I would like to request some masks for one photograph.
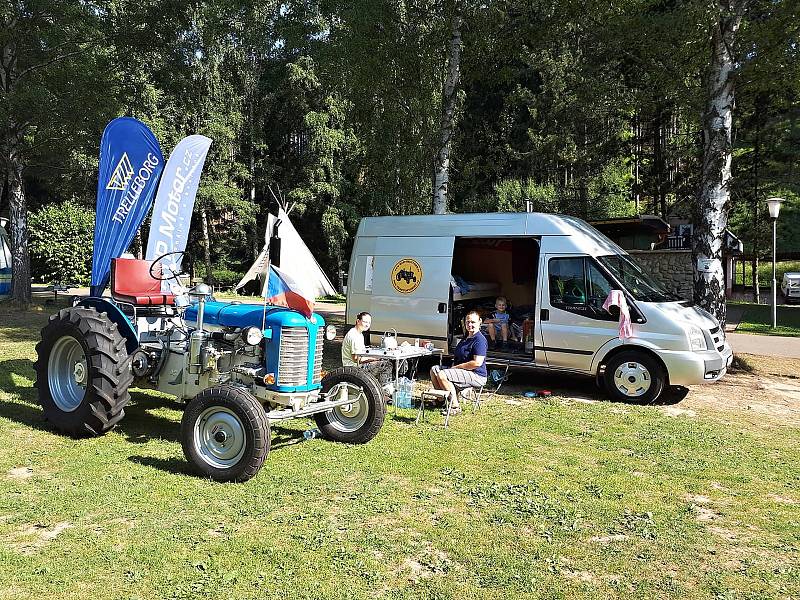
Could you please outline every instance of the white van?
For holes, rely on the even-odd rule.
[[[800,301],[800,273],[794,272],[784,273],[781,286],[781,290],[787,304],[791,303],[794,301]]]
[[[567,216],[533,213],[494,213],[364,218],[360,224],[350,263],[346,321],[352,325],[359,311],[371,312],[374,332],[395,328],[401,340],[426,340],[449,353],[463,334],[462,317],[473,308],[486,315],[494,310],[495,297],[502,295],[509,300],[513,339],[506,346],[489,352],[487,363],[578,373],[596,377],[613,398],[646,402],[655,400],[666,387],[715,381],[724,376],[733,354],[715,317],[670,293],[643,271],[625,251],[582,220]],[[633,336],[622,342],[619,337],[618,310],[612,314],[601,307],[612,289],[622,290],[630,310]]]

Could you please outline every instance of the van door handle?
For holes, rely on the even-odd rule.
[[[549,309],[541,309],[540,312],[540,320],[543,321],[548,321],[549,319]]]
[[[438,304],[438,313],[443,314],[447,313],[447,303],[441,302],[439,303]]]

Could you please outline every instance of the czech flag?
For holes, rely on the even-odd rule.
[[[269,275],[262,294],[270,304],[287,307],[299,311],[308,318],[312,316],[314,305],[314,293],[287,273],[274,265],[270,265]]]

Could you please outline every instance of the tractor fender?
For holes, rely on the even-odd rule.
[[[112,322],[117,324],[118,330],[126,341],[126,350],[129,355],[133,353],[140,345],[137,333],[133,325],[117,305],[105,298],[99,297],[87,297],[79,300],[75,305],[95,308],[100,313],[106,313],[108,317]]]

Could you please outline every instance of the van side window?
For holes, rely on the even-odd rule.
[[[554,306],[561,308],[568,305],[586,305],[586,291],[584,271],[584,258],[556,258],[549,261],[550,302]]]
[[[548,275],[550,290],[550,304],[556,308],[595,319],[604,320],[615,320],[613,315],[601,308],[613,286],[607,277],[591,260],[584,258],[554,258],[549,260]]]

